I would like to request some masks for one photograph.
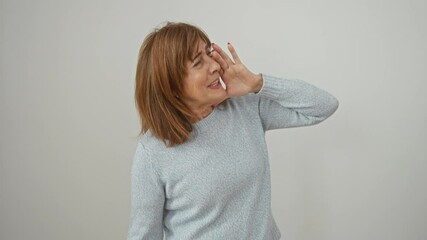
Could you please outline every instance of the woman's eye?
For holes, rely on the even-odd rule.
[[[195,67],[199,65],[200,65],[201,61],[200,60],[196,60],[198,61],[193,65]]]
[[[209,48],[207,51],[207,55],[210,57],[212,57],[213,52],[214,52],[213,48]]]

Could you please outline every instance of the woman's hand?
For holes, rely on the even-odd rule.
[[[243,65],[238,56],[233,46],[228,42],[228,49],[233,57],[233,61],[217,44],[212,44],[213,49],[216,50],[212,54],[213,59],[219,63],[221,67],[220,75],[224,82],[226,86],[226,92],[229,97],[242,96],[252,92],[257,92],[261,89],[262,85],[262,78],[261,74],[254,74]]]

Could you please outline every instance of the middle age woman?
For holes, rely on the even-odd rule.
[[[270,172],[265,134],[267,130],[313,125],[323,121],[334,113],[338,106],[338,100],[329,93],[302,80],[279,78],[264,74],[255,74],[244,65],[232,45],[227,44],[231,57],[217,44],[213,44],[201,28],[185,23],[167,23],[166,25],[151,32],[145,39],[140,50],[137,67],[135,99],[141,122],[141,132],[132,165],[132,201],[128,240],[152,239],[161,240],[165,234],[166,240],[209,239],[277,240],[281,234],[274,220],[271,207]]]

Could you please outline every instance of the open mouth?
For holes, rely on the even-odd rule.
[[[226,90],[226,86],[222,79],[220,78],[218,78],[218,79],[214,81],[209,85],[208,84],[208,88],[215,89],[224,88],[222,89]]]
[[[209,85],[208,87],[211,88],[215,88],[221,85],[219,79],[216,80]]]

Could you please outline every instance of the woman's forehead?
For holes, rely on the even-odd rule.
[[[211,43],[209,42],[207,42],[203,40],[199,40],[197,51],[198,52],[202,51],[202,52],[210,49],[211,47]]]

